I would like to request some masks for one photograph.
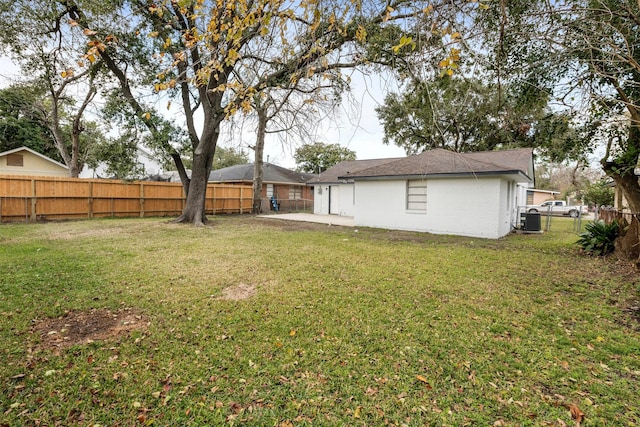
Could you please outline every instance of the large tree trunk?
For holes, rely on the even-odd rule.
[[[622,230],[620,235],[616,242],[616,252],[621,256],[625,258],[630,259],[634,262],[637,268],[640,268],[640,226],[638,223],[640,212],[640,185],[639,176],[634,175],[634,169],[638,163],[638,154],[640,151],[640,131],[637,127],[638,120],[633,120],[629,136],[626,156],[610,161],[603,160],[601,163],[606,174],[614,180],[616,184],[623,193],[626,199],[629,208],[634,216],[626,228]]]
[[[262,108],[257,108],[258,120],[258,125],[257,136],[254,153],[254,169],[253,192],[253,213],[258,215],[261,211],[263,179],[263,162],[265,138],[267,121],[267,114],[266,110]]]
[[[210,173],[219,135],[219,123],[205,116],[204,131],[200,139],[200,142],[194,151],[192,174],[188,188],[186,203],[182,213],[175,221],[181,223],[191,223],[194,225],[203,225],[207,223],[205,208],[207,186]]]
[[[634,175],[634,169],[638,166],[638,162],[640,154],[640,117],[635,118],[635,109],[631,111],[632,118],[627,142],[626,152],[611,161],[605,158],[601,162],[604,172],[615,181],[616,185],[622,190],[624,195],[633,214],[640,214],[640,185],[639,176]]]

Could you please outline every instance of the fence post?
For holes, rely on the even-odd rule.
[[[217,184],[213,184],[213,191],[211,191],[211,211],[212,215],[215,215],[216,213],[216,190],[218,187],[218,185]]]
[[[36,183],[35,179],[32,179],[31,182],[32,197],[31,198],[31,220],[35,222],[37,217],[36,214]]]
[[[91,219],[93,218],[93,181],[89,181],[89,188],[88,207],[88,218]]]
[[[144,208],[144,201],[145,203],[144,196],[144,185],[141,181],[140,186],[140,216],[142,219],[145,215]]]

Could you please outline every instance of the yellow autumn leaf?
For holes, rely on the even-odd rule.
[[[425,387],[428,389],[432,389],[432,386],[431,386],[426,378],[427,377],[425,377],[421,375],[417,375],[416,378],[416,379],[425,384]]]
[[[295,331],[297,330],[291,329],[289,335],[291,336],[295,336],[297,332]]]
[[[151,116],[150,112],[145,112],[142,116],[145,120],[149,120],[151,117]]]
[[[450,62],[449,59],[443,59],[445,60],[441,60],[438,65],[439,65],[440,68],[444,68],[448,66]]]
[[[97,32],[89,29],[84,29],[83,34],[86,36],[92,36],[97,34]]]
[[[454,32],[451,36],[452,39],[456,39],[461,37],[461,34],[458,32]]]
[[[353,417],[356,418],[361,418],[361,411],[362,407],[360,406],[359,406],[355,409]]]
[[[452,76],[454,74],[454,70],[452,69],[448,69],[446,72],[446,73],[448,76]]]
[[[73,27],[78,26],[78,25],[77,21],[73,20],[74,19],[69,19],[68,21],[69,25]]]
[[[361,26],[358,26],[356,33],[356,39],[362,42],[365,42],[366,40],[367,33],[365,28]]]
[[[417,375],[416,378],[418,380],[424,383],[428,383],[428,381],[425,377],[421,375]]]

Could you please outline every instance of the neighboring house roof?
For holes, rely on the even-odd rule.
[[[18,148],[6,151],[0,153],[0,157],[2,157],[11,154],[17,153],[21,151],[26,151],[39,157],[51,163],[68,170],[67,166],[50,158],[31,149],[27,147],[23,146]]]
[[[345,180],[338,177],[340,177],[355,173],[363,170],[382,165],[386,163],[392,162],[402,159],[400,158],[384,158],[382,159],[374,159],[362,160],[344,161],[337,164],[323,172],[318,176],[308,181],[307,184],[332,183],[340,183]]]
[[[270,163],[265,163],[263,167],[263,182],[276,183],[289,183],[304,184],[312,178],[317,176],[312,174],[293,171]],[[247,163],[228,167],[211,171],[209,178],[209,182],[252,182],[254,178],[254,163]]]
[[[492,151],[466,153],[458,153],[443,149],[432,149],[422,153],[357,171],[343,174],[337,178],[341,179],[400,179],[406,177],[441,177],[495,175],[509,175],[516,176],[525,181],[533,182],[533,149],[528,148],[512,150]]]

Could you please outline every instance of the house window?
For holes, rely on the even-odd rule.
[[[427,184],[425,180],[415,180],[411,181],[407,181],[407,210],[418,212],[426,212],[427,204]]]
[[[289,199],[292,200],[298,200],[302,198],[302,194],[301,187],[297,186],[290,186],[289,189]]]
[[[272,184],[267,184],[266,191],[266,196],[269,198],[273,196],[274,194],[274,185]]]
[[[21,154],[9,154],[7,157],[7,166],[13,166],[22,167],[24,166],[24,162],[23,155]]]

